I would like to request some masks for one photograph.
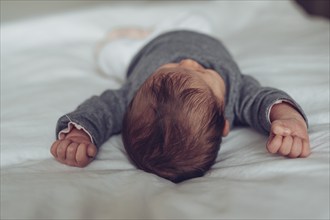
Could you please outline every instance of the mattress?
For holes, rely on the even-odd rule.
[[[164,2],[147,1],[100,6],[1,24],[1,219],[281,219],[329,219],[329,25],[329,20],[308,16],[291,1],[218,1]],[[118,89],[126,76],[105,77],[98,73],[93,52],[98,41],[111,29],[123,27],[139,27],[148,28],[182,13],[203,15],[212,25],[215,37],[222,40],[232,54],[244,74],[252,75],[260,81],[262,85],[279,88],[290,94],[304,109],[309,120],[309,130],[312,153],[308,158],[290,159],[268,153],[265,146],[268,138],[246,127],[237,127],[225,138],[215,164],[205,176],[175,184],[159,177],[137,169],[130,163],[124,149],[120,134],[112,137],[102,146],[95,161],[85,168],[70,167],[56,162],[50,153],[50,147],[55,138],[55,124],[60,116],[70,111],[87,98],[110,88]]]

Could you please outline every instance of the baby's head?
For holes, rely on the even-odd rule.
[[[181,64],[168,64],[161,67],[150,77],[146,81],[140,88],[131,102],[124,117],[122,134],[124,145],[129,156],[138,168],[157,175],[176,183],[191,178],[203,176],[210,168],[213,164],[217,156],[222,138],[228,133],[228,127],[223,114],[224,102],[219,95],[214,93],[224,92],[224,90],[214,91],[213,87],[204,79],[205,75],[197,75],[209,73],[203,73],[202,69],[191,68],[187,68]],[[210,83],[214,82],[214,76],[210,75]]]

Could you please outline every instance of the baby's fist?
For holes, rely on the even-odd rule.
[[[95,145],[91,142],[89,138],[85,132],[79,130],[73,129],[70,133],[66,135],[64,139],[55,141],[52,145],[50,150],[52,155],[54,156],[56,160],[62,163],[70,166],[83,167],[87,166],[91,162],[93,161],[97,153],[97,149]]]
[[[307,131],[307,127],[304,121],[298,120],[294,118],[289,118],[287,119],[282,119],[273,121],[271,125],[271,130],[269,138],[267,145],[267,150],[271,153],[275,153],[292,158],[303,157],[307,157],[310,153],[310,148],[309,139]]]

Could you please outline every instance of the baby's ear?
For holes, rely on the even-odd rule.
[[[223,131],[222,136],[225,137],[227,136],[230,130],[230,125],[228,120],[225,120],[225,123]]]

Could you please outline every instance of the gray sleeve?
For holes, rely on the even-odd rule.
[[[121,89],[122,90],[107,90],[99,96],[94,96],[84,102],[78,106],[76,110],[70,113],[63,116],[58,120],[56,130],[56,136],[61,130],[65,129],[70,121],[74,122],[80,125],[86,129],[91,135],[96,146],[99,147],[108,139],[114,134],[120,132],[122,127],[122,119],[124,115],[127,105],[126,94],[125,90]]]
[[[239,92],[239,96],[234,109],[235,115],[235,119],[233,123],[243,125],[248,125],[252,127],[258,131],[265,134],[269,134],[270,129],[271,125],[268,117],[269,117],[268,113],[271,107],[276,101],[281,100],[285,100],[291,103],[300,113],[304,118],[307,124],[307,118],[301,107],[286,93],[280,90],[274,88],[266,87],[262,87],[259,82],[250,76],[246,75],[242,75],[241,88]]]

